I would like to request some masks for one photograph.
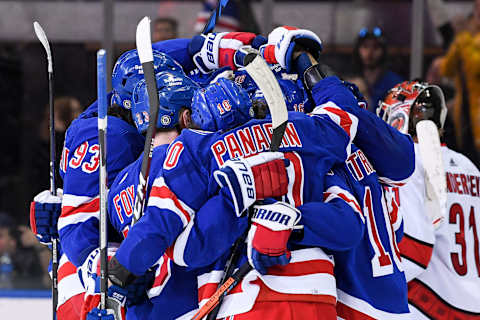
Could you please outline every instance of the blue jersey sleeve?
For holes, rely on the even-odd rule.
[[[208,181],[202,169],[195,165],[194,157],[185,149],[182,141],[177,141],[171,144],[164,155],[157,154],[152,160],[156,165],[161,164],[162,168],[157,175],[149,178],[154,180],[149,196],[145,214],[129,232],[127,237],[122,243],[116,254],[118,261],[131,272],[138,275],[142,274],[167,252],[180,265],[184,265],[183,258],[183,252],[179,253],[178,250],[166,250],[171,246],[182,231],[192,225],[195,213],[202,204],[207,201],[208,195],[204,187]]]
[[[168,55],[180,64],[183,68],[186,73],[190,72],[196,68],[189,54],[187,49],[191,39],[183,38],[177,38],[179,39],[174,39],[157,42],[152,44],[152,48],[160,51]]]
[[[358,122],[356,133],[353,141],[367,156],[371,161],[381,180],[386,183],[391,184],[403,183],[413,172],[415,167],[415,157],[413,143],[411,137],[403,134],[389,125],[374,114],[357,106],[357,101],[353,94],[337,77],[327,77],[315,85],[312,91],[312,96],[317,107],[326,110],[333,118],[338,118],[338,114],[337,110],[343,110],[356,117]]]
[[[236,218],[233,203],[221,194],[209,199],[197,212],[191,227],[184,230],[175,243],[174,250],[183,252],[183,260],[186,265],[191,268],[198,268],[210,265],[216,261],[230,249],[232,244],[247,230],[248,225],[248,221],[247,217]],[[176,248],[177,244],[181,248]]]
[[[58,224],[60,238],[64,251],[72,262],[77,266],[81,265],[90,252],[98,247],[98,230],[99,208],[98,186],[99,149],[97,129],[97,118],[75,120],[67,132],[64,149],[64,159],[62,163],[64,174],[64,193],[62,201],[62,212]],[[111,184],[121,169],[137,158],[143,147],[143,137],[137,133],[136,129],[116,117],[108,117],[109,125],[107,133],[108,148],[107,153],[107,162],[108,180]]]
[[[315,246],[338,251],[347,250],[357,245],[362,238],[365,230],[365,223],[361,207],[351,186],[353,183],[358,184],[345,173],[342,166],[337,166],[325,176],[325,189],[323,202],[309,202],[298,207],[302,214],[302,218],[300,224],[304,225],[304,237],[298,244],[309,246]]]

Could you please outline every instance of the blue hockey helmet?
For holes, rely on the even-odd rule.
[[[217,82],[211,84],[197,92],[194,97],[192,107],[192,119],[193,123],[203,130],[209,131],[228,130],[236,126],[243,124],[254,117],[254,112],[251,101],[246,91],[241,88],[231,81],[220,77]]]
[[[190,108],[192,103],[192,99],[199,86],[193,81],[182,73],[163,71],[156,74],[156,78],[159,101],[159,108],[158,113],[157,128],[173,128],[178,124],[179,116],[179,112],[182,107]],[[139,132],[142,133],[146,131],[149,123],[149,100],[145,80],[141,80],[134,89],[132,96],[132,117]]]
[[[119,58],[115,64],[112,75],[112,84],[113,92],[111,104],[117,104],[127,109],[131,109],[131,96],[136,85],[140,80],[144,79],[143,70],[138,55],[137,50],[133,49],[125,52]],[[154,64],[155,73],[167,70],[176,72],[184,73],[181,67],[177,62],[167,55],[157,50],[153,50]]]
[[[304,107],[308,102],[307,96],[303,86],[299,86],[298,81],[291,79],[284,79],[280,78],[280,73],[276,72],[276,77],[284,96],[288,111],[299,111],[304,112]],[[259,89],[253,79],[249,76],[247,72],[242,70],[235,73],[235,82],[240,86],[247,91],[252,100],[265,101],[263,94]]]

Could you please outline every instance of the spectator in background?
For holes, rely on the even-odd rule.
[[[356,72],[355,76],[363,78],[367,87],[367,92],[362,92],[366,95],[370,97],[368,109],[374,113],[380,99],[381,100],[387,92],[390,89],[398,83],[403,81],[402,77],[395,73],[387,69],[387,49],[386,42],[382,30],[377,26],[372,29],[364,28],[360,31],[354,48],[353,57],[353,68]]]
[[[465,154],[478,166],[480,165],[480,158],[479,154],[480,148],[480,60],[480,0],[476,0],[474,6],[473,14],[468,21],[465,29],[457,33],[445,56],[438,58],[433,62],[429,71],[429,76],[433,78],[443,76],[454,78],[456,91],[455,98],[455,102],[452,110],[455,127],[457,145],[461,152]]]
[[[153,26],[152,41],[155,42],[172,39],[177,38],[178,32],[178,23],[176,19],[169,17],[160,17],[154,20]]]
[[[0,288],[45,288],[49,283],[49,278],[48,274],[42,270],[47,270],[50,258],[50,254],[48,249],[39,243],[35,236],[27,226],[17,226],[9,214],[0,211]]]

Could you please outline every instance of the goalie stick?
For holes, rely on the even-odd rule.
[[[50,46],[44,30],[36,20],[33,24],[35,33],[45,50],[47,57],[48,84],[49,88],[49,124],[50,146],[50,192],[53,196],[57,195],[55,176],[56,170],[56,151],[55,138],[54,115],[54,103],[53,96],[54,98],[53,69],[53,61]],[[54,320],[56,319],[56,310],[58,302],[58,238],[52,238],[52,304],[53,312],[52,316]]]
[[[444,165],[443,161],[440,141],[437,127],[433,121],[429,120],[422,120],[417,123],[416,128],[420,156],[425,172],[425,180],[426,194],[425,209],[426,213],[431,220],[435,228],[438,228],[445,217],[446,204],[447,200],[447,190]]]
[[[270,151],[278,151],[285,131],[288,119],[288,113],[286,104],[280,87],[273,73],[262,57],[259,56],[254,53],[249,53],[245,58],[245,69],[252,78],[263,93],[271,114],[273,131],[270,147]],[[208,319],[216,319],[221,303],[230,290],[240,283],[245,276],[253,269],[248,262],[244,263],[233,275],[229,275],[233,270],[240,254],[240,244],[245,241],[245,234],[235,242],[234,248],[225,268],[226,280],[222,282],[218,289],[193,317],[192,320],[199,320],[209,314]]]
[[[100,154],[99,183],[100,224],[99,226],[100,244],[100,309],[106,309],[107,305],[108,276],[107,261],[107,172],[106,167],[107,141],[107,109],[106,70],[106,52],[103,48],[97,51],[97,88],[98,110],[98,131]]]

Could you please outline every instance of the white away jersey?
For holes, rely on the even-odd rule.
[[[391,193],[390,205],[394,209],[399,204],[399,214],[403,215],[405,235],[400,244],[400,248],[409,289],[409,303],[413,319],[480,319],[480,251],[478,233],[480,226],[480,172],[466,157],[443,146],[442,152],[447,182],[447,205],[446,216],[442,225],[436,231],[424,210],[425,188],[425,172],[418,156],[415,171],[409,183]],[[418,145],[414,150],[418,155]]]

